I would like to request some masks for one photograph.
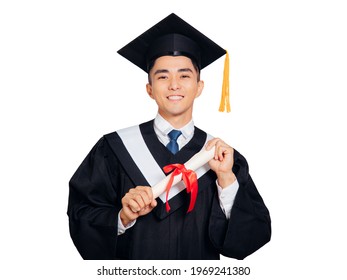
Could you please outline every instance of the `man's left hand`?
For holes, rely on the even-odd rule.
[[[224,188],[232,184],[236,179],[236,175],[232,172],[232,168],[234,163],[234,149],[219,138],[215,138],[207,142],[206,149],[209,150],[215,145],[215,154],[213,159],[209,161],[210,168],[216,173],[218,179],[218,183],[220,187]]]

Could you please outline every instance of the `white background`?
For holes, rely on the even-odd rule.
[[[242,261],[224,259],[219,262],[155,262],[164,267],[189,267],[193,265],[247,266],[251,267],[251,275],[242,279],[312,279],[320,276],[324,279],[346,279],[346,201],[346,148],[347,40],[346,36],[347,10],[341,1],[334,0],[324,1],[295,0],[289,1],[153,1],[1,1],[0,8],[0,53],[1,191],[0,202],[1,228],[0,233],[1,279],[61,279],[67,277],[78,279],[100,279],[95,270],[101,266],[114,267],[151,266],[153,262],[82,261],[69,236],[67,215],[68,181],[90,149],[103,134],[154,118],[157,107],[145,92],[146,74],[117,54],[117,50],[173,11],[229,51],[231,60],[231,114],[217,113],[222,79],[223,57],[202,71],[205,86],[203,95],[196,100],[194,115],[196,125],[223,139],[238,150],[247,158],[252,176],[271,213],[273,232],[272,242]]]

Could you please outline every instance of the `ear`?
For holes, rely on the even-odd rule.
[[[152,92],[152,87],[148,82],[146,85],[146,90],[149,96],[153,99],[154,99]]]
[[[199,82],[198,80],[198,89],[197,93],[196,98],[200,96],[203,90],[204,86],[204,81],[200,80]]]

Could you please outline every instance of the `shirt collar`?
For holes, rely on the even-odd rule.
[[[157,131],[164,136],[167,136],[169,132],[173,129],[176,129],[181,131],[184,138],[191,138],[191,137],[194,133],[194,124],[193,120],[192,120],[184,126],[181,128],[175,128],[158,113],[155,119],[154,120],[154,127],[155,125]]]

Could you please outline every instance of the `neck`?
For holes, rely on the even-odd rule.
[[[188,116],[184,117],[180,116],[169,116],[171,117],[163,116],[163,115],[159,113],[164,119],[172,125],[175,129],[179,129],[183,127],[189,123],[192,119],[192,116]]]

